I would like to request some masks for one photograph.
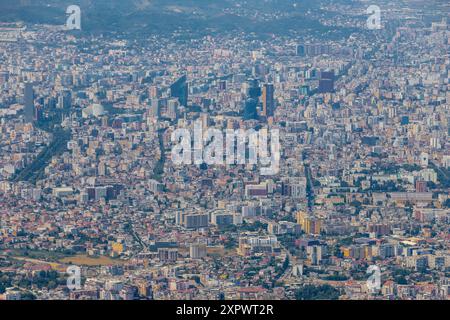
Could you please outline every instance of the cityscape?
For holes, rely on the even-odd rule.
[[[450,25],[450,2],[443,0],[374,0],[207,0],[70,0],[4,0],[0,5],[0,300],[450,300]]]

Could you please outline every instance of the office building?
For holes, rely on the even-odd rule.
[[[175,82],[170,86],[170,96],[173,98],[178,98],[180,105],[186,107],[188,104],[188,91],[189,87],[187,83],[187,77],[188,76],[184,75],[181,77]]]
[[[31,83],[27,83],[25,84],[24,93],[24,109],[25,121],[29,123],[33,121],[34,115],[34,93],[33,84]]]
[[[267,117],[272,117],[274,114],[275,107],[274,92],[274,85],[272,84],[264,84],[262,92],[262,102],[263,106],[262,111],[262,116]]]
[[[261,89],[259,86],[259,81],[256,79],[249,79],[247,82],[247,100],[245,101],[244,110],[244,120],[258,119],[257,118],[257,109],[259,102],[259,98],[261,95]]]
[[[319,87],[318,92],[321,93],[330,93],[334,91],[334,72],[332,71],[324,71],[320,73]]]

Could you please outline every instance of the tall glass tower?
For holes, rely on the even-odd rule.
[[[244,120],[257,119],[257,107],[259,103],[259,98],[261,95],[261,88],[259,87],[259,83],[258,79],[248,79],[247,82],[248,86],[247,91],[247,98],[245,102],[244,111]]]
[[[179,102],[181,106],[187,107],[188,103],[188,90],[187,77],[188,76],[184,75],[181,77],[175,82],[170,86],[170,91],[172,99],[173,98],[178,98]]]

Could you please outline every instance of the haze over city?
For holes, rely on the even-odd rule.
[[[293,0],[69,0],[2,0],[0,4],[0,300],[439,300],[450,299],[450,182],[449,5],[448,1]],[[214,310],[198,309],[205,317]],[[183,307],[178,314],[193,314]]]

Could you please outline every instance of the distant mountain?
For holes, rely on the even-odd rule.
[[[80,6],[82,13],[82,25],[83,31],[92,32],[132,32],[141,34],[156,33],[162,34],[171,33],[176,30],[183,31],[194,34],[221,32],[253,32],[261,34],[283,34],[293,30],[308,29],[321,32],[326,32],[331,30],[307,16],[307,10],[319,11],[318,5],[320,1],[306,0],[77,0],[0,0],[0,22],[23,21],[27,23],[46,24],[64,24],[66,20],[65,10],[70,5],[75,4]]]

